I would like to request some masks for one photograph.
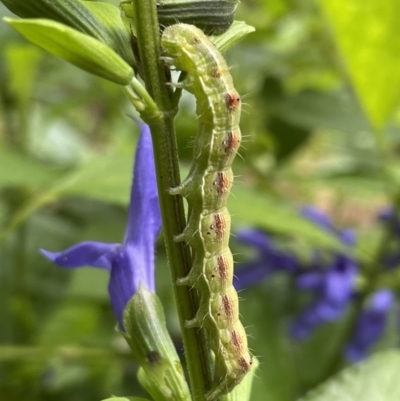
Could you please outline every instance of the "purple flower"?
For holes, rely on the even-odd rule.
[[[235,272],[234,285],[237,290],[242,289],[260,282],[274,272],[281,271],[294,271],[298,268],[299,263],[296,257],[276,249],[267,235],[263,231],[256,229],[249,228],[240,230],[236,233],[238,241],[252,247],[257,251],[258,255],[257,259],[242,263],[240,268]]]
[[[154,271],[154,249],[156,240],[161,228],[161,222],[151,136],[149,128],[146,124],[140,124],[141,134],[137,147],[134,171],[134,178],[131,193],[127,227],[123,244],[111,244],[89,241],[80,243],[62,252],[54,253],[41,249],[42,254],[51,261],[64,268],[76,268],[88,266],[106,269],[111,273],[108,288],[112,306],[121,328],[123,328],[122,316],[125,307],[138,288],[140,283],[151,291],[155,292]]]
[[[358,318],[356,329],[351,340],[345,349],[345,357],[350,362],[356,362],[365,358],[370,347],[381,337],[385,330],[387,325],[387,316],[394,301],[394,294],[389,290],[383,289],[374,293],[371,297],[368,305],[362,312]]]
[[[332,263],[326,271],[316,271],[302,274],[297,279],[297,287],[301,290],[312,291],[314,300],[311,303],[294,321],[292,325],[291,332],[292,336],[299,340],[304,340],[311,334],[313,330],[323,323],[336,320],[342,316],[353,296],[353,288],[358,269],[355,263],[347,257],[342,255],[337,255]]]
[[[329,216],[317,209],[313,207],[309,206],[305,206],[301,208],[300,213],[302,216],[318,225],[323,229],[329,232],[337,235],[342,242],[346,245],[354,245],[356,239],[354,231],[350,229],[339,231],[335,228]]]
[[[356,263],[348,256],[339,254],[334,256],[333,260],[327,267],[321,266],[321,261],[318,251],[315,255],[312,267],[309,271],[298,276],[296,282],[298,289],[311,292],[313,296],[313,301],[294,321],[291,328],[291,333],[293,337],[299,340],[304,340],[311,334],[313,330],[323,323],[336,320],[342,316],[353,296],[353,291],[354,283],[358,270]],[[336,230],[328,216],[314,208],[310,207],[304,207],[301,211],[302,215],[315,223],[325,230],[336,234],[345,245],[353,245],[355,242],[355,236],[353,230],[346,230],[340,231]]]

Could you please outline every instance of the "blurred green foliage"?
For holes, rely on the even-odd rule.
[[[112,394],[146,396],[136,381],[137,368],[122,337],[117,333],[107,294],[107,273],[93,269],[69,271],[56,268],[37,254],[39,248],[57,251],[82,240],[120,242],[123,234],[137,131],[125,114],[134,112],[117,86],[89,75],[29,44],[2,22],[0,32],[0,400],[84,401],[106,399]],[[382,233],[375,220],[378,209],[395,196],[400,178],[400,109],[400,55],[396,22],[400,2],[362,1],[242,0],[237,17],[258,29],[227,54],[237,89],[244,95],[245,103],[241,127],[245,137],[241,160],[235,161],[235,173],[239,176],[229,203],[234,226],[259,226],[269,231],[284,246],[289,246],[302,258],[309,258],[311,249],[318,247],[329,251],[342,249],[336,239],[296,215],[299,205],[310,202],[331,214],[339,226],[358,228],[356,256],[362,265],[374,260]],[[325,326],[306,344],[296,344],[287,336],[288,322],[304,302],[295,295],[292,282],[279,274],[258,287],[242,292],[241,313],[251,335],[250,345],[260,361],[252,401],[293,401],[337,371],[335,363],[343,345],[351,314],[338,323]],[[169,328],[179,350],[180,337],[164,250],[160,241],[157,263],[157,288],[167,314]],[[193,99],[185,94],[176,124],[183,171],[187,170],[191,157],[190,142],[196,131]],[[376,348],[394,347],[397,327],[393,323],[391,332]],[[233,239],[232,245],[240,260],[252,256]],[[375,370],[366,368],[360,380],[367,383]],[[4,6],[0,5],[0,16],[11,16]],[[321,400],[311,395],[307,400]]]

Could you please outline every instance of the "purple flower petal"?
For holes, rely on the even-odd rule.
[[[297,287],[304,290],[311,290],[314,295],[314,299],[308,307],[295,319],[291,329],[291,333],[293,337],[299,340],[304,340],[321,324],[339,319],[343,314],[352,298],[354,283],[357,272],[357,266],[348,257],[338,254],[330,267],[326,271],[310,272],[300,275],[297,279]]]
[[[261,230],[257,229],[249,228],[239,230],[235,233],[238,241],[244,244],[249,245],[254,248],[260,251],[260,252],[264,252],[270,248],[270,240],[266,233]]]
[[[391,291],[384,289],[378,291],[372,295],[369,304],[366,309],[364,309],[358,318],[356,330],[350,342],[345,349],[345,355],[347,360],[351,362],[356,362],[366,357],[369,349],[383,334],[386,328],[387,322],[387,316],[394,302],[394,296]]]
[[[40,251],[45,257],[62,267],[75,268],[86,266],[100,267],[110,271],[110,279],[108,288],[112,306],[121,328],[123,328],[122,318],[125,307],[138,288],[140,284],[150,290],[155,292],[154,273],[154,246],[161,227],[161,222],[152,145],[150,132],[147,125],[141,124],[140,127],[142,132],[138,142],[134,171],[134,177],[132,186],[128,220],[124,244],[107,244],[96,242],[84,242],[58,253],[52,253],[44,250]]]
[[[152,143],[150,131],[148,126],[144,124],[140,124],[141,131],[136,154],[134,170],[134,179],[131,191],[131,199],[128,216],[128,222],[124,240],[125,244],[134,243],[139,243],[146,248],[148,243],[152,248],[161,228],[161,219],[160,210],[158,202],[158,194]],[[147,260],[147,266],[152,260]],[[146,252],[152,254],[155,252]]]
[[[115,314],[119,322],[121,327],[123,327],[123,311],[131,298],[138,289],[140,283],[146,283],[146,279],[142,277],[143,271],[146,267],[142,263],[138,265],[130,258],[130,254],[125,247],[121,247],[114,260],[113,268],[111,271],[110,279],[108,289],[112,306]],[[152,287],[150,290],[155,291]]]
[[[258,260],[254,260],[241,264],[240,268],[236,270],[233,282],[234,287],[238,291],[260,282],[266,278],[272,272],[271,267],[267,265]]]
[[[356,234],[354,230],[350,229],[346,229],[344,230],[343,230],[339,233],[339,237],[343,243],[350,246],[355,245],[356,241]]]
[[[41,254],[45,256],[49,260],[61,267],[68,268],[78,268],[84,266],[88,266],[102,268],[109,270],[111,270],[114,258],[118,251],[118,249],[122,247],[120,244],[107,244],[99,242],[88,241],[80,243],[69,248],[62,252],[54,253],[41,249],[40,250]]]
[[[303,217],[313,222],[318,225],[322,228],[328,231],[335,231],[334,227],[330,218],[324,213],[316,208],[309,206],[305,206],[301,208],[300,213]]]
[[[248,262],[242,263],[236,273],[236,277],[234,280],[234,285],[236,289],[242,289],[252,285],[257,284],[264,279],[271,273],[281,271],[293,271],[299,268],[299,263],[297,258],[291,255],[274,248],[267,234],[261,230],[249,228],[240,230],[236,233],[238,241],[248,245],[256,249],[258,254],[256,259]]]
[[[296,285],[299,289],[306,290],[316,290],[320,288],[323,282],[323,272],[309,272],[311,273],[306,273],[299,276],[296,281]]]

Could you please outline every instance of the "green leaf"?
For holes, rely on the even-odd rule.
[[[42,325],[38,340],[40,345],[51,346],[60,346],[66,344],[79,344],[83,342],[88,341],[94,338],[101,322],[101,311],[94,303],[81,301],[77,302],[66,302],[59,306],[51,316],[47,320],[44,325]]]
[[[107,32],[99,22],[79,0],[1,0],[2,3],[12,12],[22,18],[40,18],[52,20],[61,23],[93,37],[107,44]]]
[[[368,122],[358,104],[354,95],[346,91],[336,92],[324,92],[313,90],[305,90],[293,96],[288,97],[278,103],[276,111],[280,118],[284,119],[293,124],[308,129],[325,128],[352,133],[369,130]]]
[[[331,25],[340,51],[355,89],[371,124],[378,130],[382,128],[387,120],[393,113],[400,100],[400,45],[398,38],[398,15],[400,15],[400,1],[362,0],[355,0],[351,1],[341,0],[319,0],[322,9]]]
[[[301,148],[310,137],[312,133],[310,129],[305,129],[296,125],[289,123],[286,119],[274,116],[271,116],[267,122],[268,131],[273,139],[275,144],[276,149],[275,153],[277,162],[281,162],[289,157],[300,148]]]
[[[30,45],[11,45],[5,49],[5,57],[8,67],[8,78],[9,80],[8,84],[13,94],[18,100],[21,106],[25,108],[31,96],[34,82],[40,61],[42,57],[42,52],[38,49]]]
[[[376,354],[364,362],[347,368],[331,379],[310,392],[298,401],[336,401],[340,400],[353,401],[375,401],[379,400],[390,401],[396,401],[400,399],[400,383],[398,376],[400,369],[400,353],[397,349]]]
[[[227,51],[235,45],[246,36],[251,33],[255,31],[255,28],[249,25],[242,21],[234,21],[230,28],[224,33],[220,35],[216,36],[211,36],[210,39],[215,45],[221,53],[225,53]]]
[[[162,6],[157,9],[159,23],[163,26],[174,25],[177,21],[183,23],[194,25],[201,29],[205,34],[209,35],[213,33],[221,33],[227,30],[232,24],[239,0],[226,0],[222,1],[208,0],[163,0]]]
[[[5,18],[4,20],[30,41],[46,50],[50,53],[59,57],[93,74],[104,78],[121,85],[125,85],[129,84],[133,77],[134,73],[132,68],[108,46],[98,40],[77,31],[62,24],[48,20],[43,19],[21,20],[16,20]]]
[[[71,171],[67,171],[62,174],[58,171],[52,173],[45,170],[45,165],[19,157],[14,153],[4,153],[9,157],[4,160],[0,157],[0,168],[4,163],[5,169],[0,169],[0,188],[12,185],[36,185],[38,188],[36,197],[32,195],[28,202],[16,212],[13,218],[0,234],[0,243],[10,233],[19,226],[31,215],[40,208],[62,197],[71,196],[80,196],[110,202],[116,204],[128,205],[129,199],[129,188],[132,178],[132,156],[117,155],[106,157],[96,157],[83,166]],[[7,161],[13,164],[6,165]],[[41,187],[45,183],[45,188]],[[31,173],[28,172],[31,167]]]
[[[180,361],[173,343],[166,327],[165,317],[162,305],[158,297],[140,285],[139,288],[126,307],[124,313],[124,324],[126,331],[125,337],[132,350],[133,354],[139,362],[143,370],[138,377],[141,383],[156,401],[179,401],[177,400],[187,401],[191,400],[191,398]]]
[[[293,294],[293,288],[290,283],[289,277],[279,276],[272,276],[258,287],[243,291],[243,300],[240,304],[240,312],[244,326],[248,327],[249,347],[259,358],[261,362],[259,368],[255,373],[251,401],[293,401],[298,394],[299,379],[296,369],[296,361],[287,334],[287,326],[282,318],[287,314],[287,308]]]
[[[0,190],[9,186],[21,186],[38,187],[52,183],[66,173],[61,169],[38,161],[23,154],[7,148],[3,146],[0,146]]]
[[[11,11],[20,17],[25,18],[43,18],[61,23],[77,30],[82,33],[89,35],[108,45],[132,66],[135,64],[130,46],[130,42],[128,34],[123,24],[117,7],[107,3],[97,2],[95,3],[76,0],[2,0],[5,6]]]

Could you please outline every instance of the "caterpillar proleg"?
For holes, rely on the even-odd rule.
[[[170,189],[171,195],[181,195],[186,198],[189,206],[188,223],[183,233],[177,236],[175,240],[186,241],[191,247],[194,261],[190,273],[185,277],[178,280],[178,284],[192,286],[200,292],[200,307],[193,319],[186,323],[187,327],[204,327],[207,331],[211,348],[215,355],[215,367],[213,388],[206,394],[206,400],[211,401],[233,389],[251,369],[252,358],[248,350],[246,333],[239,319],[238,304],[238,296],[232,284],[233,272],[233,258],[229,246],[231,218],[226,206],[233,180],[231,166],[241,141],[241,135],[239,125],[241,106],[240,97],[234,87],[228,67],[222,55],[202,31],[192,25],[176,24],[165,29],[162,38],[162,45],[168,60],[178,69],[188,73],[182,85],[196,97],[199,128],[194,145],[194,160],[188,176],[179,187]]]

